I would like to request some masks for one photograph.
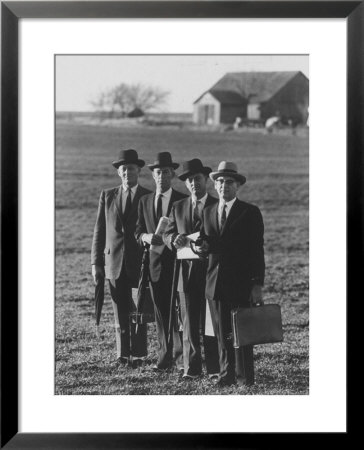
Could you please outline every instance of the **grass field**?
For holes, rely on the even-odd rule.
[[[56,128],[56,377],[55,393],[64,395],[97,394],[180,394],[191,395],[240,394],[265,395],[308,394],[309,378],[309,305],[308,299],[309,281],[308,254],[309,250],[308,209],[309,204],[308,137],[261,133],[204,131],[181,129],[166,129],[159,127],[108,128],[101,126],[58,124]],[[264,290],[265,301],[281,304],[284,329],[284,343],[255,346],[256,384],[251,388],[237,387],[216,388],[206,377],[188,384],[179,380],[177,372],[164,375],[153,374],[152,365],[156,360],[156,344],[154,324],[149,325],[149,358],[139,369],[120,368],[115,365],[115,346],[111,300],[107,289],[101,321],[101,340],[96,339],[94,332],[94,291],[90,267],[90,250],[100,190],[118,185],[120,180],[111,164],[120,148],[135,148],[147,163],[152,162],[158,151],[170,151],[177,162],[199,156],[205,164],[215,168],[222,159],[233,160],[248,178],[238,197],[258,205],[263,213],[265,229],[266,279]],[[149,169],[143,167],[140,184],[153,189],[153,182]],[[184,184],[175,179],[176,188],[185,192]]]

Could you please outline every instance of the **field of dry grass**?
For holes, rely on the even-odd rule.
[[[156,127],[111,128],[97,126],[58,124],[56,128],[56,287],[55,309],[56,313],[56,376],[55,393],[63,395],[134,394],[241,394],[264,395],[308,394],[309,378],[309,278],[308,255],[309,251],[308,208],[309,204],[308,137],[288,135],[187,130]],[[260,206],[265,224],[266,281],[264,289],[265,301],[281,304],[284,329],[284,343],[255,346],[256,384],[251,388],[237,387],[216,388],[206,377],[187,385],[179,380],[177,373],[157,376],[151,368],[156,359],[156,344],[154,324],[149,325],[149,359],[138,369],[120,368],[115,365],[115,348],[111,300],[107,289],[101,321],[102,337],[98,341],[94,334],[94,316],[93,285],[90,270],[90,250],[100,190],[118,185],[120,180],[111,164],[120,148],[135,148],[148,163],[153,161],[157,151],[170,151],[177,162],[199,156],[206,165],[216,168],[219,162],[224,159],[235,161],[248,180],[239,194],[241,198]],[[140,184],[153,189],[153,182],[149,169],[143,167]],[[184,184],[175,179],[176,188],[185,192]]]

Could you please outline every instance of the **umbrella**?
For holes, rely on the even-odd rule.
[[[104,302],[104,277],[99,277],[96,283],[95,290],[95,314],[96,326],[99,326],[102,309]]]
[[[136,312],[134,316],[136,324],[135,333],[138,331],[139,317],[141,313],[145,299],[146,289],[148,285],[149,279],[149,246],[144,246],[144,252],[142,258],[141,268],[138,286]]]
[[[173,329],[178,329],[176,314],[176,310],[177,306],[176,304],[177,296],[177,290],[179,274],[181,260],[176,257],[174,263],[174,267],[172,287],[170,303],[169,320],[168,340],[168,344],[172,343]]]

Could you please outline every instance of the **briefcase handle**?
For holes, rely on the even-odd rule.
[[[260,306],[264,306],[264,300],[262,299],[261,303],[255,304],[252,303],[252,297],[250,294],[249,300],[249,304],[251,308],[260,307]]]
[[[202,241],[199,237],[196,241],[190,241],[190,247],[193,253],[197,255],[200,259],[204,259],[207,258],[208,255],[207,254],[205,255],[198,252],[196,250],[194,247],[194,246],[198,246],[201,245]]]

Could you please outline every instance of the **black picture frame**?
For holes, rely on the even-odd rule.
[[[364,117],[364,2],[360,1],[201,1],[191,2],[136,1],[110,2],[105,1],[85,2],[28,2],[6,1],[1,3],[1,62],[2,66],[1,85],[1,448],[18,449],[44,448],[48,449],[145,448],[240,448],[257,447],[270,438],[269,434],[246,434],[242,440],[239,432],[227,435],[223,433],[216,434],[122,433],[18,433],[18,326],[17,322],[18,312],[18,206],[19,202],[18,183],[18,58],[19,51],[18,23],[21,18],[347,18],[347,178],[347,301],[357,293],[363,270],[363,181]],[[289,435],[280,438],[281,446],[288,442]],[[307,436],[303,436],[299,444],[304,443]],[[339,433],[347,437],[349,433]]]

